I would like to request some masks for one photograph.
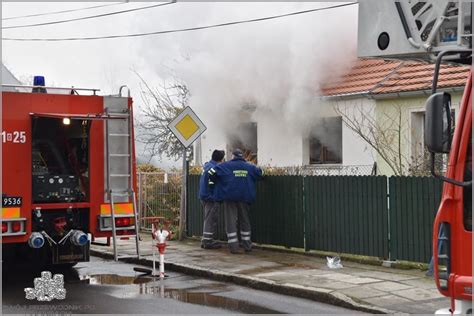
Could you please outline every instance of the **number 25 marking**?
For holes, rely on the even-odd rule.
[[[2,131],[2,142],[4,143],[8,142],[17,143],[26,143],[26,132],[24,131],[14,131],[10,133],[8,133],[4,131]]]

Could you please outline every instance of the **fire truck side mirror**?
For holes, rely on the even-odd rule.
[[[426,102],[425,117],[425,123],[424,138],[425,144],[431,153],[449,153],[451,145],[452,134],[451,131],[452,124],[451,115],[451,94],[444,92],[439,92],[431,95]]]

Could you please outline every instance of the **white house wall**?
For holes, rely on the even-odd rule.
[[[252,119],[257,122],[258,154],[258,164],[264,166],[298,166],[307,165],[309,161],[309,148],[307,136],[301,130],[301,126],[296,126],[291,124],[280,115],[269,113],[261,114],[252,116]],[[357,135],[343,123],[342,126],[342,165],[352,166],[355,165],[359,166],[362,165],[372,166],[376,157],[372,148],[367,145],[364,140]],[[198,164],[208,161],[211,157],[212,151],[217,148],[222,149],[226,149],[226,136],[213,126],[208,126],[208,129],[203,136],[201,142],[201,159],[195,157],[194,162]],[[321,106],[327,106],[332,107],[336,102],[339,107],[341,107],[348,111],[358,119],[359,113],[353,109],[355,103],[369,113],[368,115],[374,115],[375,104],[373,100],[363,99],[357,99],[355,100],[343,100],[322,102]],[[337,115],[326,111],[326,115]],[[195,151],[195,153],[199,153],[199,150]]]
[[[358,135],[345,124],[343,119],[342,130],[342,164],[346,166],[353,165],[359,166],[362,165],[373,165],[376,159],[376,155],[372,147],[371,147]],[[336,106],[350,117],[356,121],[361,121],[362,115],[366,115],[370,117],[375,117],[375,101],[364,97],[361,98],[344,100],[335,100],[327,102],[334,106]]]

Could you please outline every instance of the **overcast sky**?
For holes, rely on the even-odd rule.
[[[140,103],[137,77],[130,70],[135,69],[154,85],[173,74],[189,82],[191,91],[194,95],[198,114],[205,123],[216,119],[203,108],[202,104],[212,102],[204,98],[217,89],[213,87],[218,79],[226,93],[213,101],[220,102],[230,94],[235,96],[236,91],[230,91],[230,85],[241,90],[248,77],[255,77],[253,85],[261,84],[272,94],[288,83],[282,81],[272,86],[264,86],[276,76],[293,77],[295,71],[310,67],[322,73],[328,71],[315,64],[315,58],[327,64],[328,56],[345,58],[344,54],[352,54],[355,47],[357,22],[357,5],[317,12],[274,20],[193,32],[168,34],[155,36],[87,41],[45,42],[28,42],[2,41],[2,61],[20,79],[35,75],[45,75],[47,84],[101,89],[103,93],[116,93],[121,84],[129,85],[136,103]],[[192,27],[267,16],[334,5],[335,3],[320,3],[316,2],[298,3],[273,2],[267,3],[197,3],[185,2],[128,13],[81,21],[45,26],[3,30],[2,38],[50,38],[99,36],[138,33]],[[2,2],[2,19],[22,15],[42,13],[107,4],[90,2],[76,3],[20,3]],[[62,20],[146,6],[154,4],[150,2],[133,2],[124,4],[68,13],[2,21],[2,27]],[[233,81],[226,81],[234,73],[239,75]],[[254,94],[248,93],[239,97],[259,97]],[[299,79],[308,81],[302,74]]]

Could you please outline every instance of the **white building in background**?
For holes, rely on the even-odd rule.
[[[20,85],[21,83],[11,72],[2,62],[2,84],[16,85]],[[5,87],[4,89],[3,87],[3,91],[15,91],[14,88],[9,88]]]
[[[378,59],[359,59],[350,71],[334,82],[328,83],[322,89],[323,95],[317,105],[326,108],[324,117],[320,119],[305,133],[297,132],[298,128],[294,128],[281,115],[270,113],[252,115],[251,110],[245,110],[238,119],[241,123],[237,135],[224,135],[219,131],[215,131],[209,128],[194,148],[194,163],[199,164],[209,160],[213,149],[226,149],[229,158],[233,149],[237,147],[247,151],[249,157],[257,161],[260,166],[283,167],[303,167],[313,174],[346,175],[366,175],[375,173],[389,175],[393,173],[370,145],[355,132],[343,123],[342,119],[334,109],[336,107],[356,121],[364,123],[364,119],[372,119],[382,126],[389,125],[390,117],[401,115],[403,119],[403,126],[400,130],[403,140],[402,147],[403,155],[409,159],[419,159],[418,147],[423,149],[423,122],[424,102],[430,93],[433,65],[428,63],[417,61],[401,61]],[[457,65],[445,67],[439,78],[439,87],[453,94],[453,106],[456,108],[467,78],[468,67]],[[399,113],[389,110],[396,107],[401,108]]]

